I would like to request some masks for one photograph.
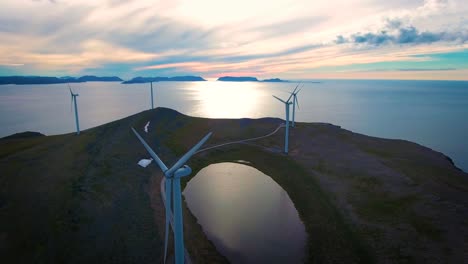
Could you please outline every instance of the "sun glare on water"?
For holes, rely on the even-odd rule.
[[[240,85],[239,83],[221,82],[201,82],[191,87],[194,97],[199,103],[196,115],[212,118],[241,118],[251,116],[255,116],[259,109],[258,103],[261,97],[265,97],[265,91],[259,87],[259,84],[254,82],[243,83]]]

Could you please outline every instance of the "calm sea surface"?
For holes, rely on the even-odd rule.
[[[468,82],[440,81],[426,81],[324,80],[320,83],[306,83],[298,98],[300,108],[296,113],[296,119],[300,121],[333,123],[349,130],[373,136],[410,140],[444,153],[452,158],[457,166],[468,172]],[[254,83],[224,82],[208,81],[206,82],[166,82],[154,83],[155,105],[172,108],[185,114],[210,118],[273,117],[284,117],[284,107],[270,95],[287,97],[286,91],[294,89],[295,83]],[[65,84],[48,85],[0,85],[0,137],[28,130],[41,132],[48,135],[74,132],[74,116],[70,109],[70,94]],[[149,84],[139,84],[125,85],[119,83],[91,82],[71,85],[75,92],[79,93],[78,102],[81,129],[93,127],[137,113],[150,108]]]
[[[258,170],[245,165],[233,163],[220,163],[210,165],[202,170],[193,178],[189,181],[184,191],[184,195],[189,208],[203,228],[204,232],[222,254],[228,258],[231,263],[302,263],[305,251],[306,235],[305,228],[294,206],[287,193],[272,179]]]

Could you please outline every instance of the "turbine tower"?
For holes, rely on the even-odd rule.
[[[285,112],[286,116],[285,121],[286,119],[285,136],[284,151],[287,155],[288,154],[289,134],[289,108],[292,103],[290,101],[292,94],[291,94],[287,101],[285,101],[273,95],[273,97],[285,104]]]
[[[297,98],[297,94],[299,93],[302,88],[296,91],[297,87],[298,89],[299,83],[291,94],[293,98],[292,103],[293,103],[292,120],[292,127],[295,127],[295,115],[296,103],[299,110],[299,103]]]
[[[152,82],[150,82],[151,92],[151,109],[154,109],[153,94],[153,89]]]
[[[209,133],[185,154],[169,169],[138,133],[132,128],[133,131],[142,144],[164,173],[165,181],[165,213],[166,217],[165,238],[165,245],[164,262],[166,261],[168,244],[169,226],[170,224],[172,226],[174,238],[175,258],[175,264],[183,264],[185,260],[184,254],[185,248],[184,246],[183,223],[180,178],[187,176],[191,173],[191,168],[185,164],[208,139],[212,133]],[[172,192],[172,208],[171,208],[171,190]]]
[[[75,104],[74,105],[75,112],[76,130],[77,130],[76,134],[78,135],[80,134],[79,121],[78,112],[77,103],[77,99],[76,97],[80,95],[78,94],[74,94],[71,89],[69,85],[68,86],[71,96],[71,103]]]

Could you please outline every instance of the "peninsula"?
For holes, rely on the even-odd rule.
[[[236,82],[289,82],[289,81],[278,79],[280,78],[267,79],[263,80],[259,80],[255,77],[237,77],[229,76],[225,76],[217,79],[217,81]]]
[[[33,76],[0,76],[0,85],[13,84],[21,85],[32,84],[49,84],[70,83],[93,82],[120,82],[123,80],[118,77],[114,76],[110,77],[99,77],[90,75],[86,75],[78,78],[66,76],[67,77],[55,77]]]
[[[155,82],[170,81],[185,82],[206,81],[204,78],[197,76],[176,76],[174,77],[137,77],[133,78],[130,80],[122,82],[124,84],[144,83]]]
[[[146,168],[138,167],[137,161],[149,156],[131,130],[133,126],[158,153],[161,158],[171,164],[209,131],[214,132],[205,147],[224,145],[197,154],[191,158],[188,164],[193,170],[192,177],[209,164],[228,161],[235,162],[243,161],[268,175],[284,189],[293,202],[305,227],[308,238],[305,249],[308,263],[399,263],[409,261],[416,263],[464,263],[467,245],[459,243],[468,237],[468,174],[455,167],[449,158],[426,147],[407,141],[371,137],[349,131],[331,124],[297,122],[295,128],[290,130],[290,155],[281,154],[285,128],[267,137],[245,143],[226,145],[222,143],[268,135],[285,121],[277,118],[245,119],[210,119],[187,116],[167,108],[156,108],[84,131],[78,137],[74,133],[52,136],[30,133],[0,139],[0,181],[5,188],[0,188],[0,252],[5,263],[87,263],[118,262],[163,263],[165,221],[163,204],[160,194],[161,171],[154,163]],[[196,219],[184,205],[185,243],[194,263],[227,263],[226,259],[218,253],[212,242],[207,239]],[[144,127],[149,121],[151,133],[144,133]]]

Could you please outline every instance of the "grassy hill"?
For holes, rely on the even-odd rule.
[[[209,131],[215,132],[207,145],[263,135],[273,131],[282,121],[278,119],[208,119],[189,117],[166,108],[157,108],[85,131],[79,136],[68,134],[55,136],[0,139],[0,254],[6,263],[161,263],[163,254],[164,210],[160,197],[159,183],[162,175],[154,164],[145,169],[137,166],[138,159],[149,157],[129,128],[135,127],[164,160],[171,164]],[[297,127],[291,130],[290,155],[281,154],[284,128],[271,137],[247,144],[232,145],[203,152],[193,157],[189,163],[193,170],[192,177],[202,168],[214,162],[245,160],[258,169],[269,175],[285,189],[296,207],[308,233],[307,263],[417,262],[438,263],[442,262],[461,263],[467,259],[468,215],[468,175],[455,167],[449,159],[440,153],[407,141],[375,138],[354,133],[329,124],[311,123],[298,123]],[[185,240],[193,261],[197,263],[222,263],[226,261],[206,238],[196,220],[185,206],[184,211]],[[143,128],[148,120],[150,133],[144,133]]]

